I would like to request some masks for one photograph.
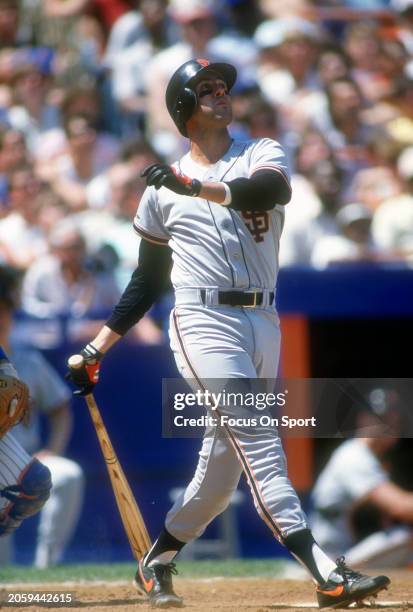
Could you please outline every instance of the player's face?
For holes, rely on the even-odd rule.
[[[232,106],[231,99],[228,93],[228,88],[226,83],[219,76],[212,73],[211,75],[207,75],[202,80],[197,83],[195,90],[198,101],[198,106],[193,116],[198,121],[205,125],[220,127],[225,127],[232,121]]]

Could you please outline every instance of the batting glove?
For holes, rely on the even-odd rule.
[[[169,165],[157,163],[147,167],[142,171],[141,176],[145,178],[148,186],[152,185],[158,190],[163,186],[181,195],[193,196],[197,197],[201,191],[202,183],[196,179],[192,179],[186,175],[179,173],[176,169]]]
[[[97,350],[90,342],[86,347],[82,349],[77,357],[81,356],[83,359],[83,363],[78,358],[78,363],[76,366],[70,365],[73,355],[69,360],[69,370],[65,377],[68,381],[69,380],[79,388],[74,393],[75,396],[84,396],[92,392],[93,389],[99,380],[100,364],[104,354]]]

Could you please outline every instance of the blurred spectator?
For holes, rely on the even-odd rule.
[[[0,49],[4,49],[8,50],[19,47],[29,42],[27,34],[21,26],[21,22],[19,12],[20,0],[0,0]]]
[[[49,163],[53,163],[57,157],[66,153],[68,148],[67,138],[64,126],[73,115],[81,115],[87,118],[96,132],[96,140],[94,151],[96,158],[96,164],[101,167],[106,167],[115,161],[119,152],[119,143],[116,138],[102,129],[103,118],[101,112],[101,99],[98,89],[91,83],[67,88],[61,105],[61,115],[59,127],[45,133],[42,138],[42,146],[37,150],[35,155],[38,173],[42,174],[44,165],[47,169]]]
[[[30,314],[40,317],[51,317],[62,314],[80,317],[90,314],[99,313],[104,316],[105,311],[109,311],[117,301],[120,295],[113,274],[110,270],[90,269],[90,263],[87,259],[84,238],[74,222],[69,219],[65,219],[56,226],[51,233],[49,239],[51,252],[37,260],[29,269],[26,275],[23,286],[23,308]]]
[[[355,174],[354,179],[348,191],[357,201],[367,206],[373,212],[385,201],[391,198],[396,197],[400,194],[401,188],[400,181],[396,173],[392,167],[388,167],[377,165],[377,166],[359,171]]]
[[[0,266],[0,284],[2,288],[0,299],[0,341],[12,356],[21,377],[29,386],[32,407],[29,422],[17,425],[13,430],[13,435],[27,452],[39,458],[50,469],[53,485],[50,497],[41,512],[34,563],[37,568],[44,568],[56,564],[61,560],[66,546],[76,526],[81,508],[83,495],[83,473],[81,467],[75,462],[64,457],[72,428],[72,417],[70,407],[71,392],[58,374],[39,352],[28,346],[16,344],[11,338],[13,329],[13,312],[19,304],[19,293],[17,276],[6,273],[8,269]],[[0,565],[12,562],[12,537],[0,538]],[[47,439],[43,441],[41,436],[40,415],[46,418],[48,429]]]
[[[352,66],[352,77],[356,82],[365,98],[370,99],[371,91],[374,87],[374,80],[379,73],[379,52],[380,46],[379,27],[377,22],[371,21],[358,21],[347,26],[344,38],[343,45],[345,51],[350,59]]]
[[[399,157],[397,166],[399,175],[403,181],[403,186],[402,193],[385,201],[378,207],[374,217],[373,228],[373,234],[379,246],[383,249],[390,250],[401,258],[413,259],[413,147],[408,147]]]
[[[282,19],[263,22],[255,32],[254,39],[260,51],[258,74],[258,82],[264,94],[271,103],[282,105],[286,107],[294,101],[294,95],[303,94],[318,88],[319,84],[315,70],[318,53],[318,48],[322,35],[321,29],[312,22],[302,19],[290,17]]]
[[[49,72],[50,68],[47,61],[43,61],[42,58],[30,57],[34,54],[27,53],[27,56],[20,58],[14,71],[13,80],[14,104],[7,113],[7,120],[11,127],[24,133],[28,148],[33,155],[40,146],[42,135],[48,130],[58,127],[59,123],[59,115],[57,105],[50,100],[50,91],[52,80]]]
[[[87,207],[86,189],[91,180],[109,166],[109,160],[105,160],[101,154],[95,126],[88,115],[69,115],[64,125],[67,144],[67,152],[38,167],[39,174],[43,180],[47,182],[59,197],[74,211],[83,209]]]
[[[120,152],[120,158],[118,162],[111,166],[105,171],[96,176],[89,184],[87,188],[87,193],[88,207],[96,209],[100,209],[109,207],[111,203],[111,199],[110,178],[112,171],[116,171],[117,167],[125,165],[129,167],[134,173],[135,178],[140,182],[140,173],[146,166],[161,161],[148,141],[139,138],[135,138],[125,142]],[[135,211],[139,201],[136,195],[135,204]]]
[[[73,52],[76,47],[76,42],[75,33],[80,18],[84,15],[87,8],[91,0],[21,0],[22,8],[22,17],[25,28],[30,32],[32,38],[37,44],[51,48],[55,48],[59,52],[59,57],[64,65],[73,61]]]
[[[256,0],[237,0],[226,2],[230,20],[238,31],[244,35],[251,37],[261,21],[263,20],[264,16],[259,6],[259,2]]]
[[[321,162],[327,161],[333,159],[333,152],[332,148],[327,141],[323,133],[315,129],[310,127],[301,134],[299,145],[296,154],[295,168],[293,169],[298,173],[307,176],[311,173],[315,166]]]
[[[312,252],[311,263],[315,268],[323,269],[332,264],[359,263],[378,260],[379,251],[373,240],[371,233],[372,213],[367,207],[357,203],[347,205],[340,209],[336,216],[337,223],[342,234],[322,237],[317,241]]]
[[[330,82],[326,87],[326,93],[328,104],[328,111],[324,116],[316,117],[316,125],[324,135],[327,141],[332,148],[344,174],[343,178],[348,186],[355,173],[362,168],[371,166],[367,145],[372,136],[373,129],[364,122],[362,112],[365,107],[361,93],[356,83],[351,78],[343,77]]]
[[[410,59],[406,69],[407,74],[411,77],[413,76],[413,60],[411,59],[413,54],[413,0],[391,0],[391,5],[398,15],[398,36],[407,50]]]
[[[341,47],[330,44],[324,46],[320,51],[317,62],[317,68],[318,76],[322,85],[325,86],[336,80],[350,75],[351,62],[349,58]]]
[[[365,406],[361,406],[358,412],[355,437],[342,443],[332,455],[316,481],[312,494],[314,513],[311,519],[314,536],[327,553],[334,557],[341,551],[345,551],[346,560],[355,566],[402,567],[409,563],[412,555],[413,493],[406,491],[394,483],[383,465],[384,456],[398,441],[401,429],[401,417],[397,402],[397,393],[378,387],[370,392]],[[369,511],[368,535],[356,536],[356,513]]]
[[[392,91],[383,99],[382,107],[384,106],[387,111],[389,121],[393,120],[389,127],[391,133],[404,144],[408,144],[413,142],[413,77],[401,77],[394,82]],[[401,123],[400,119],[405,119]]]
[[[315,246],[320,239],[327,236],[335,236],[339,234],[339,230],[336,215],[341,203],[340,195],[341,189],[341,171],[332,159],[322,161],[314,166],[307,175],[313,185],[315,193],[318,198],[319,209],[313,216],[303,215],[301,223],[286,224],[281,241],[280,250],[280,265],[309,264]],[[288,209],[286,215],[288,221]]]
[[[29,161],[25,138],[23,134],[17,130],[5,128],[0,129],[0,197],[1,207],[0,218],[7,214],[8,192],[8,182],[12,172],[22,166],[27,165]]]
[[[41,204],[37,197],[40,191],[40,184],[31,167],[24,166],[15,170],[9,177],[9,183],[8,204],[10,208],[9,214],[0,220],[0,253],[3,261],[14,266],[25,269],[38,257],[47,252],[47,243],[44,233],[38,224],[38,215]]]
[[[130,9],[131,1],[129,0],[89,0],[88,12],[100,21],[106,32],[110,31],[117,19],[118,19]]]
[[[167,0],[144,0],[135,4],[140,9],[127,12],[116,21],[110,35],[105,57],[105,65],[111,70],[113,95],[120,107],[123,122],[122,133],[126,133],[132,121],[143,126],[143,118],[146,111],[146,95],[145,68],[155,53],[178,42],[177,27],[167,12]]]

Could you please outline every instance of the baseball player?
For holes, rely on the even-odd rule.
[[[13,431],[13,438],[28,454],[37,457],[50,472],[53,485],[49,499],[40,512],[34,563],[37,568],[44,568],[58,563],[63,555],[65,546],[73,532],[81,510],[83,487],[83,475],[80,465],[63,456],[71,431],[70,390],[55,371],[39,352],[28,346],[13,341],[14,312],[20,301],[20,288],[19,275],[15,269],[0,265],[0,343],[7,351],[22,380],[28,387],[30,395],[30,420],[17,424]],[[12,559],[13,545],[13,535],[0,539],[0,565],[10,563]],[[41,413],[46,422],[48,435],[43,441],[41,434]]]
[[[51,483],[51,478],[49,469],[36,459],[27,454],[9,431],[15,425],[24,418],[28,410],[29,394],[27,386],[19,380],[17,373],[0,345],[0,537],[10,534],[18,528],[24,519],[38,512],[43,506],[50,495]]]
[[[172,261],[171,279],[175,290],[176,303],[170,318],[170,340],[178,368],[184,377],[195,380],[200,388],[204,388],[205,380],[218,379],[244,381],[276,378],[280,346],[279,320],[274,305],[274,287],[278,269],[278,247],[284,219],[284,206],[292,196],[284,153],[278,143],[269,139],[233,141],[226,129],[232,120],[230,91],[236,79],[236,69],[231,65],[199,59],[186,62],[172,76],[166,91],[166,106],[179,131],[190,140],[190,152],[172,166],[157,163],[143,170],[147,185],[133,225],[142,238],[138,266],[112,315],[93,341],[81,351],[85,366],[70,373],[80,395],[88,393],[98,381],[101,358],[143,314],[157,298],[168,278]],[[257,511],[275,536],[307,568],[317,585],[319,607],[346,605],[377,593],[390,583],[386,576],[368,577],[354,572],[340,559],[334,562],[322,551],[313,538],[298,498],[287,476],[285,456],[276,430],[249,430],[227,427],[225,436],[209,435],[204,438],[194,477],[167,515],[163,531],[138,565],[136,584],[154,607],[180,607],[184,603],[173,591],[172,576],[176,571],[173,561],[186,542],[201,535],[212,519],[226,508],[243,470],[247,476]]]
[[[346,552],[346,558],[357,566],[406,567],[413,558],[413,493],[402,488],[392,481],[382,462],[387,452],[398,442],[401,428],[401,413],[398,407],[398,394],[394,389],[376,388],[368,393],[365,404],[357,407],[355,437],[344,442],[334,451],[317,479],[312,494],[313,512],[310,518],[313,532],[326,551],[333,555],[339,549]],[[369,535],[359,536],[356,529],[357,513],[369,511],[368,519]]]

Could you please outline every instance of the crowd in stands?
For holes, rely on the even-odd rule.
[[[413,259],[413,0],[79,0],[0,0],[0,263],[20,268],[24,274],[22,308],[40,318],[64,313],[79,317],[91,310],[110,308],[117,300],[137,262],[138,240],[131,225],[144,185],[140,170],[158,160],[173,162],[189,146],[173,125],[164,103],[165,86],[175,69],[185,61],[197,56],[235,64],[239,76],[232,93],[235,118],[230,130],[235,137],[276,139],[286,148],[292,172],[293,198],[287,209],[280,255],[281,266],[310,265],[320,269],[349,262],[397,262],[408,267]],[[147,342],[159,339],[157,327],[141,328]]]

